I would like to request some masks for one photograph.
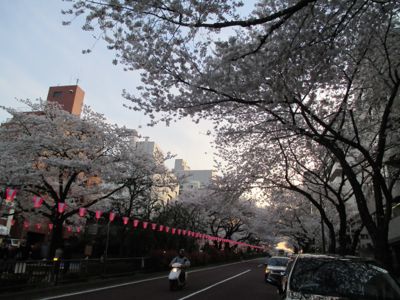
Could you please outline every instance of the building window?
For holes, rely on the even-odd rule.
[[[53,93],[53,97],[56,98],[60,98],[62,95],[62,91],[56,91],[54,92]]]

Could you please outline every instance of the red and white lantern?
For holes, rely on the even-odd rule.
[[[182,231],[181,229],[177,229],[177,234],[180,235],[181,235]]]
[[[148,226],[148,222],[142,222],[143,229],[146,229]]]
[[[151,225],[151,229],[154,230],[156,230],[157,224],[153,223]]]
[[[172,228],[171,230],[171,234],[174,235],[176,231],[176,228]]]
[[[95,217],[98,221],[101,217],[102,213],[102,211],[97,210],[95,213]]]
[[[54,224],[53,223],[49,223],[48,226],[48,227],[50,231],[53,230]]]
[[[14,220],[13,218],[11,221],[11,226],[14,226],[16,222],[15,218]]]
[[[42,224],[38,223],[36,224],[35,225],[35,226],[37,230],[41,230],[41,225]]]
[[[159,230],[160,232],[164,230],[164,226],[163,225],[159,225]]]
[[[109,215],[109,221],[112,222],[113,222],[113,221],[115,218],[116,214],[114,212],[110,212]]]
[[[13,201],[16,195],[17,191],[16,189],[6,188],[6,201],[9,202]]]
[[[64,203],[60,203],[62,202],[58,203],[58,213],[62,214],[62,212],[63,214],[66,208],[66,204]]]
[[[68,232],[72,232],[72,227],[71,226],[67,226],[67,230]]]
[[[133,224],[134,228],[137,228],[139,223],[139,220],[135,219],[134,221],[133,219]]]
[[[81,227],[79,225],[77,228],[77,233],[80,233],[81,231]]]
[[[125,217],[127,216],[123,217],[122,218],[124,226],[125,225],[127,225],[129,221],[129,217]]]
[[[79,215],[80,217],[84,217],[86,213],[87,209],[83,207],[79,208]]]
[[[187,232],[186,230],[182,230],[182,235],[185,236]]]
[[[29,224],[30,225],[28,221],[24,221],[23,225],[25,229],[26,228],[29,228]]]
[[[165,228],[165,232],[168,233],[169,233],[170,228],[167,226]]]
[[[33,198],[34,208],[40,208],[44,200],[42,199],[44,198],[35,195]]]

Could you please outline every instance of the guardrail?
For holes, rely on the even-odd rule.
[[[102,277],[123,275],[127,275],[146,271],[152,268],[149,257],[133,257],[129,258],[118,258],[98,259],[72,259],[55,261],[47,260],[34,260],[18,261],[14,260],[10,261],[0,260],[0,291],[21,286],[28,286],[32,285],[36,286],[49,284],[56,285],[60,282],[74,281],[81,280],[93,277]]]

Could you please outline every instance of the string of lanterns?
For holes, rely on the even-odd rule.
[[[209,235],[185,229],[177,228],[138,219],[133,219],[132,222],[133,228],[138,229],[142,228],[143,230],[150,229],[153,231],[168,233],[172,235],[184,236],[193,238],[219,242],[222,243],[229,243],[231,247],[235,245],[261,250],[263,249],[263,247],[252,245],[246,243]],[[17,190],[8,188],[6,190],[6,201],[10,202],[14,200]],[[41,207],[44,201],[43,197],[35,196],[32,198],[33,206],[36,209]],[[60,203],[57,204],[57,210],[59,214],[63,214],[66,210],[67,206],[66,203]],[[84,217],[89,212],[87,208],[83,207],[79,207],[78,214],[80,217]],[[113,222],[117,216],[116,213],[111,211],[108,215],[109,222]],[[97,221],[102,217],[104,211],[96,210],[94,216]],[[126,216],[122,216],[122,221],[125,226],[129,224],[130,218]],[[26,230],[30,226],[29,222],[25,220],[23,226]],[[48,223],[48,230],[53,231],[54,224]],[[40,223],[35,224],[36,229],[40,230],[42,226]],[[72,232],[72,226],[66,226],[67,232]],[[81,227],[79,226],[75,228],[77,233],[81,233]],[[15,221],[13,218],[11,225],[15,225]]]

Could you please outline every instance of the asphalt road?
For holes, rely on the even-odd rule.
[[[57,295],[44,295],[30,299],[40,299],[44,300],[57,299],[69,300],[76,299],[94,299],[98,300],[102,299],[113,300],[135,299],[158,300],[181,300],[188,299],[192,300],[207,299],[224,299],[229,300],[242,299],[250,299],[279,300],[275,287],[265,284],[263,270],[261,266],[263,260],[261,259],[215,267],[200,269],[189,271],[187,284],[183,290],[170,292],[168,283],[167,274],[161,276],[106,286],[102,286],[84,290],[71,292],[65,291],[58,291]]]

